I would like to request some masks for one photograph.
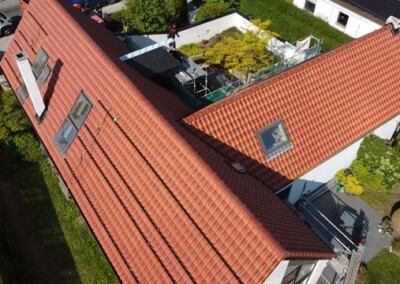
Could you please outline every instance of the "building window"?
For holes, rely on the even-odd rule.
[[[34,74],[35,74],[36,78],[39,77],[40,74],[45,66],[47,62],[49,57],[43,49],[40,49],[36,56],[34,61],[32,65],[32,69]]]
[[[49,65],[46,65],[41,72],[38,78],[37,82],[39,87],[43,86],[46,82],[51,72],[51,67],[50,69]]]
[[[304,9],[305,8],[308,11],[312,13],[314,13],[316,4],[316,0],[306,0],[305,5]]]
[[[65,154],[72,143],[74,139],[77,135],[78,131],[75,127],[72,122],[68,117],[63,124],[59,131],[56,135],[54,139],[54,141],[59,151],[63,154]]]
[[[23,104],[24,104],[29,95],[29,94],[25,85],[26,84],[22,84],[21,87],[20,85],[16,91],[16,94],[22,105]]]
[[[279,120],[271,125],[264,128],[258,131],[258,136],[265,152],[267,156],[268,160],[271,160],[292,147],[292,145],[286,132],[284,126],[283,121]]]
[[[282,284],[294,284],[307,283],[307,281],[311,275],[315,266],[315,262],[309,261],[291,261],[289,264],[284,277],[282,281]]]
[[[73,123],[78,130],[81,128],[88,115],[92,108],[92,104],[91,103],[82,91],[79,96],[72,109],[69,115],[70,118]]]
[[[341,12],[340,11],[338,16],[337,23],[337,24],[341,26],[346,27],[348,20],[349,16]]]
[[[54,142],[61,153],[65,154],[80,130],[88,116],[93,106],[92,104],[82,91],[79,96],[59,131],[54,138]]]

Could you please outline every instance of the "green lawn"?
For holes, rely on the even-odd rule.
[[[323,40],[323,51],[325,52],[333,49],[347,42],[351,41],[352,38],[337,30],[330,26],[325,22],[315,17],[311,14],[305,11],[299,9],[292,4],[282,0],[242,0],[240,9],[243,14],[250,15],[255,18],[260,18],[264,20],[268,19],[272,20],[271,30],[278,33],[282,38],[291,42],[301,39],[310,35],[314,35],[318,38]]]
[[[381,252],[368,263],[367,284],[396,284],[400,283],[400,258],[390,253],[386,250],[382,250]]]
[[[393,207],[396,202],[400,201],[400,184],[387,193],[375,192],[367,189],[359,196],[380,215],[383,217],[386,216],[390,216]]]
[[[29,163],[19,162],[19,167],[17,171],[0,176],[0,225],[0,237],[2,258],[0,255],[0,275],[3,269],[3,275],[11,277],[15,280],[4,283],[119,283],[109,263],[87,227],[79,221],[79,211],[73,202],[66,199],[61,190],[48,162],[44,161],[40,163]],[[8,260],[9,267],[4,266],[4,257]]]

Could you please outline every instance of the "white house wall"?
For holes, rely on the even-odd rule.
[[[264,284],[275,284],[282,283],[283,278],[287,269],[289,262],[288,260],[284,260],[280,262],[280,263],[269,276],[263,283]]]
[[[316,5],[314,13],[315,16],[320,18],[327,22],[333,27],[347,34],[352,37],[357,38],[378,29],[382,26],[345,8],[339,5],[328,0],[316,0]],[[348,21],[346,27],[341,27],[343,26],[337,24],[339,12],[341,12],[349,16]],[[304,10],[306,0],[294,0],[293,4],[299,8]]]
[[[289,194],[289,202],[294,205],[301,197],[303,193],[308,194],[312,192],[320,186],[332,179],[338,170],[349,167],[356,156],[361,143],[364,138],[358,140],[346,148],[324,162],[301,177],[293,183],[291,191]],[[400,121],[400,115],[399,115],[372,131],[373,133],[381,138],[389,140],[395,131],[397,125]]]

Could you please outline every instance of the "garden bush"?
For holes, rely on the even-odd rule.
[[[197,10],[196,17],[196,21],[199,22],[204,21],[215,18],[219,16],[229,12],[233,10],[231,7],[231,4],[222,0],[208,0]]]
[[[394,250],[399,251],[400,251],[400,238],[395,239],[392,243],[392,246]]]
[[[391,225],[394,230],[398,233],[400,233],[400,209],[397,210],[392,214],[391,219]]]
[[[384,181],[384,177],[381,174],[375,173],[370,172],[367,167],[365,167],[361,161],[357,160],[356,160],[351,164],[351,169],[352,173],[360,183],[362,186],[373,191],[380,192],[386,192],[387,188]]]
[[[360,195],[362,194],[364,190],[362,186],[360,184],[356,177],[355,177],[351,174],[347,174],[344,170],[340,170],[336,173],[335,177],[344,187],[345,192],[349,194],[356,195]]]
[[[187,44],[180,47],[179,50],[184,54],[189,57],[194,56],[200,54],[202,54],[204,51],[204,47],[200,44],[190,43],[192,44]]]
[[[364,139],[358,151],[357,156],[357,160],[361,162],[363,166],[367,168],[370,173],[379,175],[383,177],[383,182],[387,189],[392,189],[400,180],[400,146],[398,145],[395,147],[388,146],[383,139],[371,134]]]

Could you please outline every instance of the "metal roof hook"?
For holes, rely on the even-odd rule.
[[[393,35],[397,35],[398,34],[400,30],[399,31],[400,25],[400,19],[393,16],[389,16],[387,20],[386,19],[386,24],[392,24],[392,30],[391,30]]]

